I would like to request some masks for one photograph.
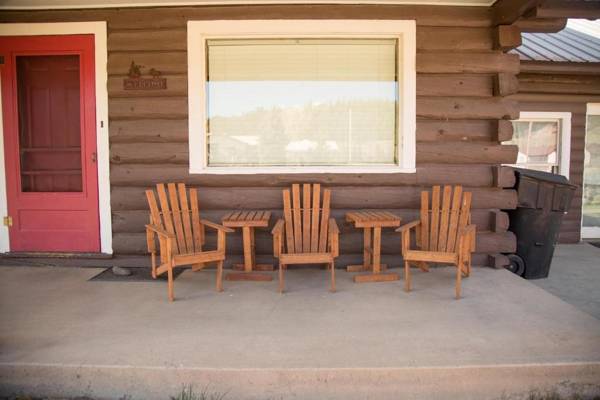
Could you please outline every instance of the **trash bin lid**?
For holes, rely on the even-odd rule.
[[[577,186],[570,184],[569,180],[565,177],[561,175],[540,171],[520,168],[513,168],[515,172],[517,179],[517,186],[518,188],[518,183],[521,178],[529,178],[536,181],[541,181],[553,184],[554,185],[562,185],[569,186],[576,190]]]
[[[570,184],[568,180],[563,176],[550,173],[519,168],[515,168],[516,177],[517,207],[522,208],[531,208],[557,212],[565,212],[569,209],[573,195],[577,186]]]

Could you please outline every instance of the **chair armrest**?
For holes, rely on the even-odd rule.
[[[475,241],[476,237],[475,234],[476,230],[475,229],[475,225],[468,225],[458,230],[457,251],[461,251],[464,242],[466,239],[468,245],[466,251],[467,253],[471,253],[475,251]]]
[[[224,226],[204,219],[201,219],[201,224],[208,227],[213,228],[213,229],[229,233],[233,233],[235,231],[232,229]]]
[[[285,223],[283,219],[279,219],[276,223],[274,227],[271,232],[273,236],[273,254],[275,258],[279,258],[280,254],[282,253],[283,247],[283,239],[284,225]]]
[[[459,237],[463,237],[468,235],[471,234],[475,234],[476,228],[477,227],[473,224],[472,224],[464,227],[459,230]]]
[[[458,234],[458,238],[459,242],[466,239],[470,239],[470,244],[469,249],[470,253],[475,251],[476,233],[476,227],[473,223],[460,229]]]
[[[283,219],[279,219],[274,226],[271,232],[273,236],[274,235],[283,234],[284,224],[285,223]]]
[[[159,235],[167,238],[174,239],[175,235],[170,233],[165,230],[158,227],[154,225],[148,224],[145,225],[147,229]]]
[[[404,232],[408,231],[413,228],[415,228],[421,224],[420,220],[415,220],[417,221],[413,221],[401,226],[394,231],[397,232]]]
[[[334,218],[330,218],[329,221],[329,231],[331,234],[338,235],[339,233],[339,229],[336,221]]]

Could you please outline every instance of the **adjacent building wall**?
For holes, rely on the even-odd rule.
[[[518,103],[501,96],[514,93],[519,64],[518,56],[495,50],[496,28],[492,27],[490,8],[483,7],[392,6],[387,5],[279,5],[275,6],[221,6],[166,8],[141,8],[65,11],[1,12],[0,22],[28,22],[108,20],[108,74],[111,162],[111,200],[114,238],[113,245],[115,254],[145,253],[144,225],[149,220],[144,190],[157,182],[182,181],[200,188],[200,205],[206,219],[217,220],[231,208],[271,209],[278,218],[282,207],[281,188],[293,182],[320,182],[333,188],[332,206],[334,215],[341,224],[341,266],[347,261],[357,262],[362,256],[362,234],[343,221],[345,210],[361,208],[381,208],[399,213],[406,222],[417,218],[420,191],[436,184],[461,184],[473,192],[473,221],[478,227],[477,253],[473,260],[478,264],[502,263],[504,258],[488,256],[515,250],[515,236],[507,231],[508,221],[507,214],[498,210],[515,208],[516,192],[502,188],[513,186],[514,177],[508,170],[496,168],[503,163],[514,163],[517,151],[515,146],[502,146],[498,143],[511,137],[512,129],[509,119],[518,118]],[[237,19],[417,19],[417,170],[415,174],[209,175],[188,175],[186,20]],[[168,81],[168,89],[160,91],[123,91],[123,80],[132,61],[145,67],[158,69]],[[383,234],[383,255],[399,255],[400,238],[390,231]],[[256,244],[258,255],[271,255],[272,249],[270,233],[265,230],[257,233]],[[242,252],[240,235],[235,234],[228,241],[228,253],[238,257]]]
[[[520,101],[520,111],[572,112],[571,125],[570,182],[578,186],[568,214],[564,217],[559,238],[561,243],[579,243],[581,236],[582,195],[585,137],[586,109],[587,102],[600,102],[600,64],[594,63],[528,62],[524,61],[521,66],[521,72],[518,76],[519,82],[519,94],[512,97]]]

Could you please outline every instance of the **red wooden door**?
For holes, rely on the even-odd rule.
[[[100,251],[96,151],[94,45],[94,35],[66,35],[56,36],[0,37],[0,53],[5,59],[1,69],[2,101],[8,210],[13,223],[9,231],[10,251],[47,252],[96,252]]]

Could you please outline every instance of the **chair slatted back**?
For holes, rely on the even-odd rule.
[[[454,252],[457,244],[457,237],[459,231],[470,223],[470,211],[472,194],[469,192],[463,192],[462,186],[444,186],[443,192],[439,186],[433,186],[430,199],[430,192],[424,191],[421,194],[421,207],[420,212],[421,228],[420,235],[421,249],[426,251],[447,252]]]
[[[200,215],[198,205],[197,189],[189,189],[190,201],[188,201],[185,184],[181,183],[178,184],[170,183],[166,185],[161,183],[156,185],[158,198],[160,206],[160,211],[153,189],[146,190],[146,195],[150,209],[150,223],[174,235],[176,239],[173,243],[173,254],[182,254],[202,251],[202,246],[204,243],[204,229],[200,222]]]
[[[285,242],[288,254],[326,252],[330,211],[331,193],[329,189],[321,189],[320,184],[293,184],[291,190],[283,189],[283,197],[285,228]]]

